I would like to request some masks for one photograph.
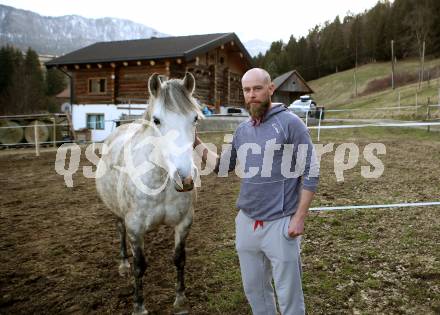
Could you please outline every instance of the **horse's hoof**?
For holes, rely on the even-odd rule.
[[[125,277],[129,276],[130,272],[130,265],[128,261],[126,260],[120,264],[118,269],[119,271],[120,276]]]
[[[184,315],[189,314],[189,306],[186,298],[185,295],[180,295],[178,296],[177,296],[175,301],[173,305],[174,310],[173,311],[174,314],[177,315]]]
[[[135,309],[132,314],[133,315],[148,315],[148,311],[146,310],[144,306],[140,307],[135,307]]]

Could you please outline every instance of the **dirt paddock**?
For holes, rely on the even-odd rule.
[[[129,314],[132,309],[132,278],[121,278],[118,273],[118,241],[114,217],[99,200],[92,179],[85,178],[80,170],[73,178],[74,188],[65,187],[62,177],[54,171],[55,152],[43,152],[39,158],[28,154],[0,154],[1,195],[0,200],[0,314]],[[309,216],[303,245],[304,289],[309,314],[440,314],[440,208],[429,207],[404,209],[313,213]],[[192,314],[250,314],[241,289],[237,260],[234,250],[234,234],[235,200],[239,187],[239,179],[235,176],[220,179],[211,175],[201,179],[204,185],[199,190],[194,224],[187,243],[187,292]],[[402,142],[399,138],[386,140],[387,154],[384,158],[385,172],[381,179],[366,181],[360,177],[360,166],[349,171],[344,183],[336,182],[331,170],[333,157],[323,158],[321,186],[313,206],[422,201],[439,200],[440,192],[440,145],[438,141],[427,139]],[[170,314],[174,298],[175,269],[172,262],[173,232],[171,228],[164,227],[146,235],[145,247],[148,265],[144,280],[145,305],[151,314]],[[212,140],[218,143],[222,135],[213,135]],[[91,164],[82,157],[81,166]]]

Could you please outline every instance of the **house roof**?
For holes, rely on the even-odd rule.
[[[275,86],[275,90],[276,90],[290,77],[295,74],[296,74],[303,83],[310,91],[309,93],[314,93],[314,92],[311,88],[298,72],[296,70],[292,70],[290,71],[285,73],[279,76],[273,80],[273,82]]]
[[[217,34],[193,35],[189,36],[167,37],[132,40],[105,42],[99,42],[72,52],[60,57],[47,62],[46,67],[55,66],[86,63],[126,61],[135,60],[146,60],[172,58],[182,58],[188,61],[193,59],[198,55],[205,53],[215,48],[232,41],[236,44],[249,64],[252,65],[252,58],[235,33],[219,33]]]

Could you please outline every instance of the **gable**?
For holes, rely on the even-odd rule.
[[[311,93],[313,93],[313,91],[308,85],[305,80],[294,70],[281,75],[273,80],[276,90],[274,91],[288,92]]]

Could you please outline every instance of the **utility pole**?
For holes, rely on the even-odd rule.
[[[391,40],[391,53],[392,69],[391,79],[392,87],[393,91],[395,88],[395,81],[394,83],[395,74],[394,59],[395,61],[394,54],[394,40]]]

